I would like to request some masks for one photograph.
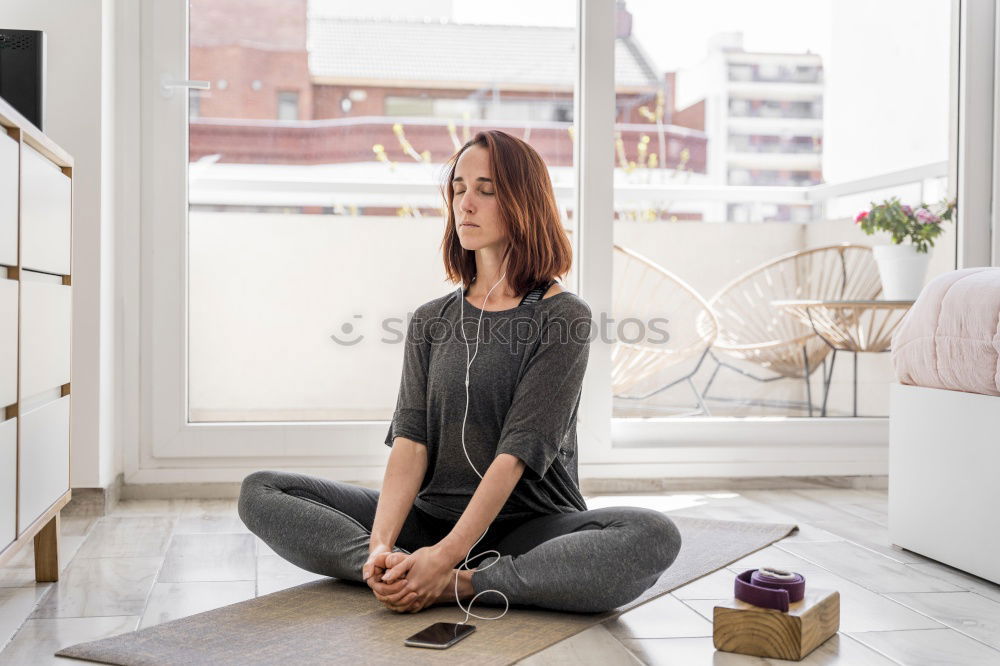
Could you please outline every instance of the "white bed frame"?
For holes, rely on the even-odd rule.
[[[1000,397],[893,383],[890,389],[889,479],[889,535],[892,544],[1000,584]]]

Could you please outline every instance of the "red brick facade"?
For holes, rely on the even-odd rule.
[[[192,0],[190,14],[190,78],[212,81],[212,90],[190,92],[198,97],[196,111],[190,122],[190,159],[194,161],[208,154],[221,154],[221,162],[272,164],[315,164],[375,161],[373,146],[380,143],[391,160],[411,162],[413,158],[404,153],[392,128],[395,118],[385,117],[385,97],[394,96],[466,99],[473,90],[359,85],[325,85],[312,82],[306,48],[307,0]],[[638,114],[638,106],[656,107],[656,88],[646,93],[618,95],[618,122],[631,125],[621,133],[628,159],[635,159],[635,148],[644,133],[650,137],[649,152],[658,153],[656,126]],[[447,127],[447,119],[428,117],[426,121],[410,118],[404,124],[405,137],[418,152],[430,151],[433,162],[441,163],[455,152]],[[573,148],[568,130],[574,125],[568,121],[561,127],[532,128],[528,140],[550,166],[572,166]],[[686,169],[705,172],[706,139],[666,130],[667,167],[675,166],[684,147],[691,151]],[[298,92],[298,120],[318,122],[288,123],[278,120],[278,97],[281,90]],[[572,100],[572,93],[529,93],[501,90],[502,99]],[[526,126],[472,119],[470,130],[499,127],[517,136],[524,136]],[[688,108],[681,120],[690,127],[702,129],[705,122]],[[342,100],[355,90],[364,90],[365,100],[352,99],[349,111],[342,110]],[[668,90],[664,122],[670,122],[673,98]],[[461,117],[454,119],[460,139],[463,133]],[[259,121],[246,123],[226,119]]]

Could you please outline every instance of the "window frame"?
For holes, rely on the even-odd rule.
[[[141,0],[134,8],[126,8],[115,26],[121,36],[122,50],[133,49],[140,60],[134,93],[141,122],[135,131],[142,149],[122,158],[137,164],[139,232],[122,239],[136,254],[137,293],[123,305],[137,323],[137,347],[131,349],[123,392],[137,409],[126,419],[125,432],[135,432],[135,446],[125,446],[125,476],[128,483],[240,481],[247,473],[263,467],[294,469],[341,480],[379,481],[389,450],[382,444],[389,421],[186,423],[187,255],[186,219],[187,211],[187,93],[161,97],[157,85],[166,71],[181,80],[188,71],[186,35],[188,3]],[[741,476],[883,474],[887,464],[887,418],[794,418],[632,419],[612,418],[610,345],[598,338],[593,343],[579,411],[580,477]],[[571,286],[589,303],[596,318],[611,311],[613,226],[605,223],[613,215],[614,59],[615,0],[577,0],[578,68],[573,110],[576,126],[574,161],[578,233],[572,234],[579,283]],[[959,80],[983,81],[984,60],[996,58],[991,30],[988,44],[981,34],[966,42],[960,29],[976,11],[968,0],[953,0],[952,53],[961,67]],[[954,130],[951,157],[967,211],[974,201],[991,203],[993,188],[962,181],[973,163],[958,150],[966,139]],[[987,114],[992,122],[994,68],[990,65],[990,106],[969,117],[970,88],[951,89],[952,104],[963,109],[963,127]],[[989,232],[989,225],[958,225],[964,258],[969,258]],[[994,132],[989,162],[1000,150],[1000,138]],[[998,254],[995,232],[992,241],[994,265]]]

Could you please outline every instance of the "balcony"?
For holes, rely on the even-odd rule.
[[[728,150],[734,153],[818,154],[822,152],[822,140],[807,136],[791,140],[781,138],[777,136],[750,136],[733,134],[729,137]]]
[[[189,124],[189,154],[192,161],[216,154],[227,156],[225,162],[258,165],[288,165],[373,164],[372,145],[392,146],[397,143],[394,125],[405,125],[407,138],[429,153],[432,161],[451,155],[456,150],[447,128],[452,121],[445,118],[421,117],[353,116],[344,118],[276,122],[272,120],[229,118],[193,118]],[[524,121],[485,121],[481,119],[473,124],[520,133],[530,132],[532,146],[542,154],[549,166],[558,167],[573,164],[573,143],[568,131],[575,126],[572,122]],[[685,149],[688,153],[687,170],[705,173],[707,136],[703,131],[671,125],[662,125],[663,137],[669,163],[674,164]],[[623,141],[631,146],[656,129],[647,124],[620,123],[619,128]]]
[[[822,119],[822,107],[818,102],[798,101],[751,100],[734,98],[730,100],[729,112],[734,117],[783,119]]]
[[[731,169],[766,170],[801,172],[806,172],[806,180],[812,181],[807,173],[820,171],[822,166],[822,152],[803,151],[789,152],[767,151],[748,151],[730,150],[726,155],[727,166]],[[784,184],[778,183],[765,182],[754,180],[752,184]]]
[[[777,67],[764,67],[745,64],[730,64],[728,72],[729,80],[733,82],[793,83],[823,83],[823,69],[819,67],[791,67],[787,66]]]
[[[194,421],[255,421],[389,419],[398,382],[401,353],[397,331],[416,305],[448,292],[439,256],[442,227],[440,191],[427,170],[399,170],[390,178],[383,164],[341,165],[339,170],[283,165],[211,164],[191,164],[189,229],[190,275],[190,418]],[[645,184],[619,182],[615,189],[614,244],[635,250],[679,278],[706,300],[733,278],[781,254],[846,241],[868,245],[886,241],[861,234],[852,218],[874,198],[896,194],[909,201],[934,200],[944,188],[947,163],[937,163],[853,182],[805,187],[726,187],[688,181]],[[706,401],[712,416],[808,416],[805,382],[785,379],[764,384],[731,371],[717,376]],[[858,354],[859,415],[886,415],[891,370],[887,354]],[[675,387],[644,401],[616,400],[615,416],[673,416],[690,414],[696,402],[692,392]],[[843,361],[831,376],[828,416],[850,416],[853,396],[849,361]],[[563,220],[573,220],[574,191],[568,173],[557,169],[552,177]],[[928,278],[951,268],[952,228],[939,239]],[[692,371],[696,358],[650,376],[647,386],[666,385]],[[768,209],[807,210],[807,222],[764,222]],[[366,339],[354,346],[343,346],[331,340],[347,322]],[[748,223],[724,222],[727,208],[738,203],[750,212]],[[707,383],[713,367],[706,362],[691,378],[700,392]],[[818,406],[821,384],[818,372],[812,376],[812,402]],[[234,205],[284,212],[231,212]],[[334,378],[364,376],[364,384],[344,384]],[[573,291],[576,277],[572,272],[563,282]],[[370,216],[371,210],[396,212]]]

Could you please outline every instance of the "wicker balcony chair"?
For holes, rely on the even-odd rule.
[[[882,285],[871,248],[864,245],[843,243],[792,252],[769,261],[734,279],[711,298],[709,304],[720,325],[719,335],[710,353],[717,364],[703,391],[706,396],[720,368],[724,366],[758,381],[768,382],[786,378],[805,380],[809,416],[814,414],[809,376],[822,362],[824,386],[830,381],[826,374],[826,358],[831,348],[809,327],[771,305],[771,301],[781,299],[874,299],[882,292]],[[721,360],[717,354],[751,363],[776,374],[770,377],[760,377]],[[771,406],[801,406],[800,402],[784,401]],[[745,401],[751,404],[768,404],[764,401]]]
[[[710,412],[691,378],[699,369],[718,332],[718,324],[706,301],[685,282],[651,260],[617,244],[614,248],[613,270],[614,274],[613,315],[616,334],[612,350],[612,389],[614,397],[627,400],[644,400],[681,382],[686,382],[693,392],[699,407],[693,414]],[[638,393],[633,391],[655,384],[658,373],[694,358],[698,359],[693,369],[663,385]],[[642,325],[638,327],[625,322],[635,317]],[[658,323],[651,329],[651,321],[655,318],[667,319]]]

